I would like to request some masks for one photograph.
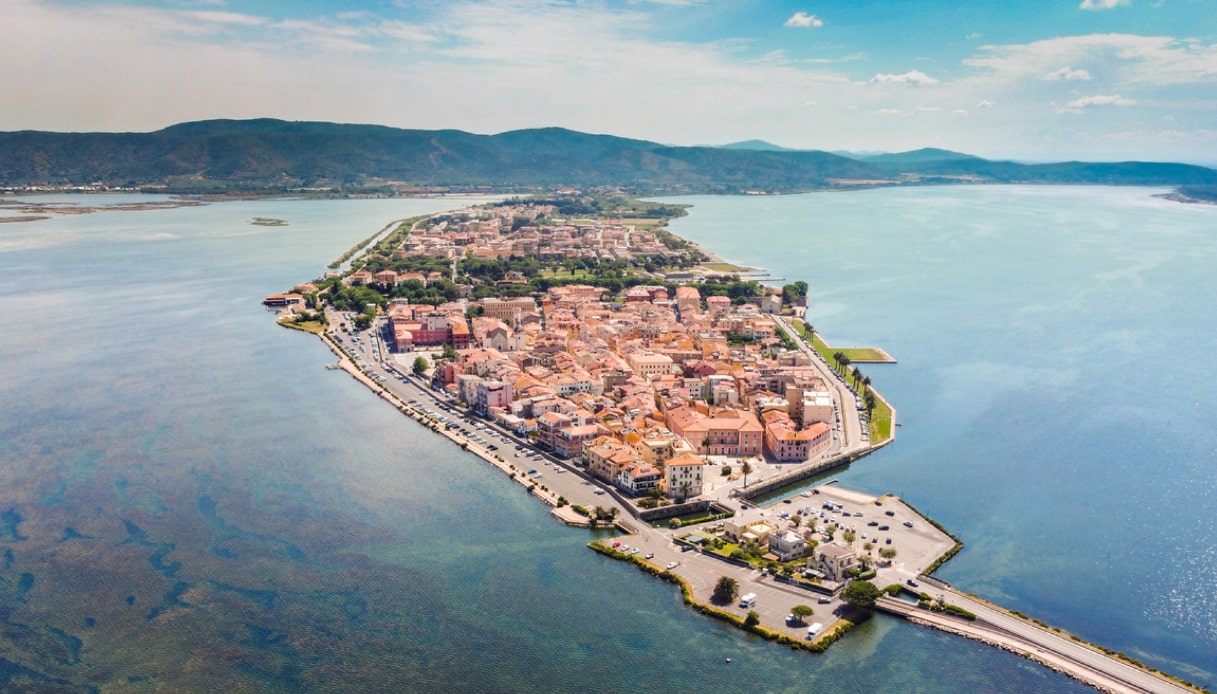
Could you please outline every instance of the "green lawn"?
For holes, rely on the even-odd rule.
[[[755,269],[724,262],[716,263],[703,263],[698,266],[715,272],[745,272],[752,271]]]
[[[317,321],[309,321],[298,323],[292,320],[279,320],[279,324],[285,327],[312,333],[317,334],[323,333],[326,327],[323,323]]]
[[[831,366],[833,362],[833,354],[840,352],[849,358],[851,362],[865,362],[870,355],[870,361],[886,361],[885,356],[871,348],[835,348],[827,344],[817,332],[810,336],[812,346]],[[881,398],[876,398],[876,408],[871,412],[870,427],[870,441],[872,445],[880,443],[891,438],[892,434],[892,411],[889,405]],[[792,323],[797,331],[805,337],[809,336],[804,322],[796,319]]]
[[[591,278],[595,276],[585,268],[576,268],[573,274],[564,267],[556,270],[545,269],[540,272],[539,276],[544,278],[559,279],[582,278]]]
[[[877,398],[875,408],[872,412],[870,422],[870,440],[872,444],[879,444],[891,438],[892,434],[892,410],[883,399]]]
[[[883,363],[889,361],[889,357],[884,353],[878,349],[865,347],[853,347],[849,348],[843,348],[839,350],[854,363]]]

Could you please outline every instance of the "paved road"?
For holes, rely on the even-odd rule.
[[[788,624],[785,619],[795,604],[811,604],[816,613],[806,621],[824,623],[826,632],[846,607],[836,598],[828,604],[819,604],[818,594],[782,583],[753,569],[738,566],[691,551],[686,552],[673,541],[672,531],[656,529],[634,518],[607,493],[601,492],[599,483],[583,478],[581,471],[559,472],[567,467],[551,457],[529,458],[531,449],[515,450],[517,439],[488,425],[486,429],[476,429],[456,413],[440,413],[441,406],[451,404],[446,395],[431,390],[421,381],[409,378],[404,381],[394,375],[408,373],[370,332],[364,332],[359,345],[353,345],[350,335],[344,336],[344,346],[362,359],[368,371],[386,375],[380,385],[404,401],[417,400],[421,408],[433,409],[484,442],[468,441],[474,451],[490,455],[489,445],[499,446],[496,453],[523,470],[535,468],[542,472],[541,482],[576,505],[614,507],[635,533],[614,541],[637,546],[641,555],[652,554],[651,562],[660,567],[673,565],[673,571],[688,581],[698,601],[707,603],[720,576],[731,576],[738,582],[741,594],[756,593],[758,598],[752,609],[759,613],[763,625],[799,636],[806,635],[806,624]],[[908,615],[959,633],[969,633],[974,637],[1034,655],[1037,659],[1096,685],[1120,692],[1189,692],[1187,689],[992,608],[968,596],[929,581],[922,588],[979,616],[974,624],[904,606],[887,606],[894,611],[905,610]],[[850,404],[853,395],[830,373],[826,378]],[[847,437],[858,415],[852,407],[843,408]],[[735,603],[721,607],[742,616],[750,610]],[[813,363],[823,364],[813,355]]]
[[[933,613],[899,600],[883,598],[880,604],[881,609],[913,619],[937,628],[967,636],[1020,653],[1026,653],[1038,661],[1103,690],[1117,692],[1187,693],[1193,690],[1132,666],[1051,631],[1026,622],[952,589],[923,584],[922,589],[935,598],[941,597],[948,603],[964,608],[977,616],[975,623],[937,613]]]
[[[831,452],[835,455],[861,449],[869,445],[869,441],[863,441],[861,435],[861,422],[856,406],[856,397],[834,369],[822,360],[820,356],[784,318],[776,315],[770,315],[795,342],[800,350],[809,356],[812,364],[820,373],[825,382],[835,393],[834,397],[841,419],[842,430],[838,431],[834,430],[834,443]]]

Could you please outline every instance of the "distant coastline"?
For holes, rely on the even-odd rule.
[[[1209,205],[1217,205],[1217,198],[1202,197],[1198,197],[1182,192],[1182,189],[1171,193],[1158,194],[1154,196],[1163,199],[1186,204]]]

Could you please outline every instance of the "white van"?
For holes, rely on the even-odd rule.
[[[748,593],[741,597],[739,604],[739,607],[744,608],[749,608],[755,605],[757,598],[756,593]]]
[[[808,629],[807,639],[813,639],[819,634],[823,627],[822,623],[817,622],[812,624]]]

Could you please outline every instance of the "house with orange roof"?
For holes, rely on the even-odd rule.
[[[628,464],[620,470],[614,482],[616,486],[624,492],[635,497],[647,494],[650,490],[659,488],[664,474],[660,469],[642,461],[637,461]]]
[[[365,285],[370,283],[375,279],[371,272],[361,270],[355,272],[348,276],[347,283],[351,286]]]
[[[603,435],[585,443],[583,458],[587,465],[589,473],[598,478],[611,483],[615,482],[620,471],[630,464],[640,460],[637,452],[630,446],[607,435]]]
[[[666,490],[669,497],[684,500],[700,496],[703,491],[703,481],[705,465],[705,461],[692,453],[686,453],[668,460],[663,466]]]

